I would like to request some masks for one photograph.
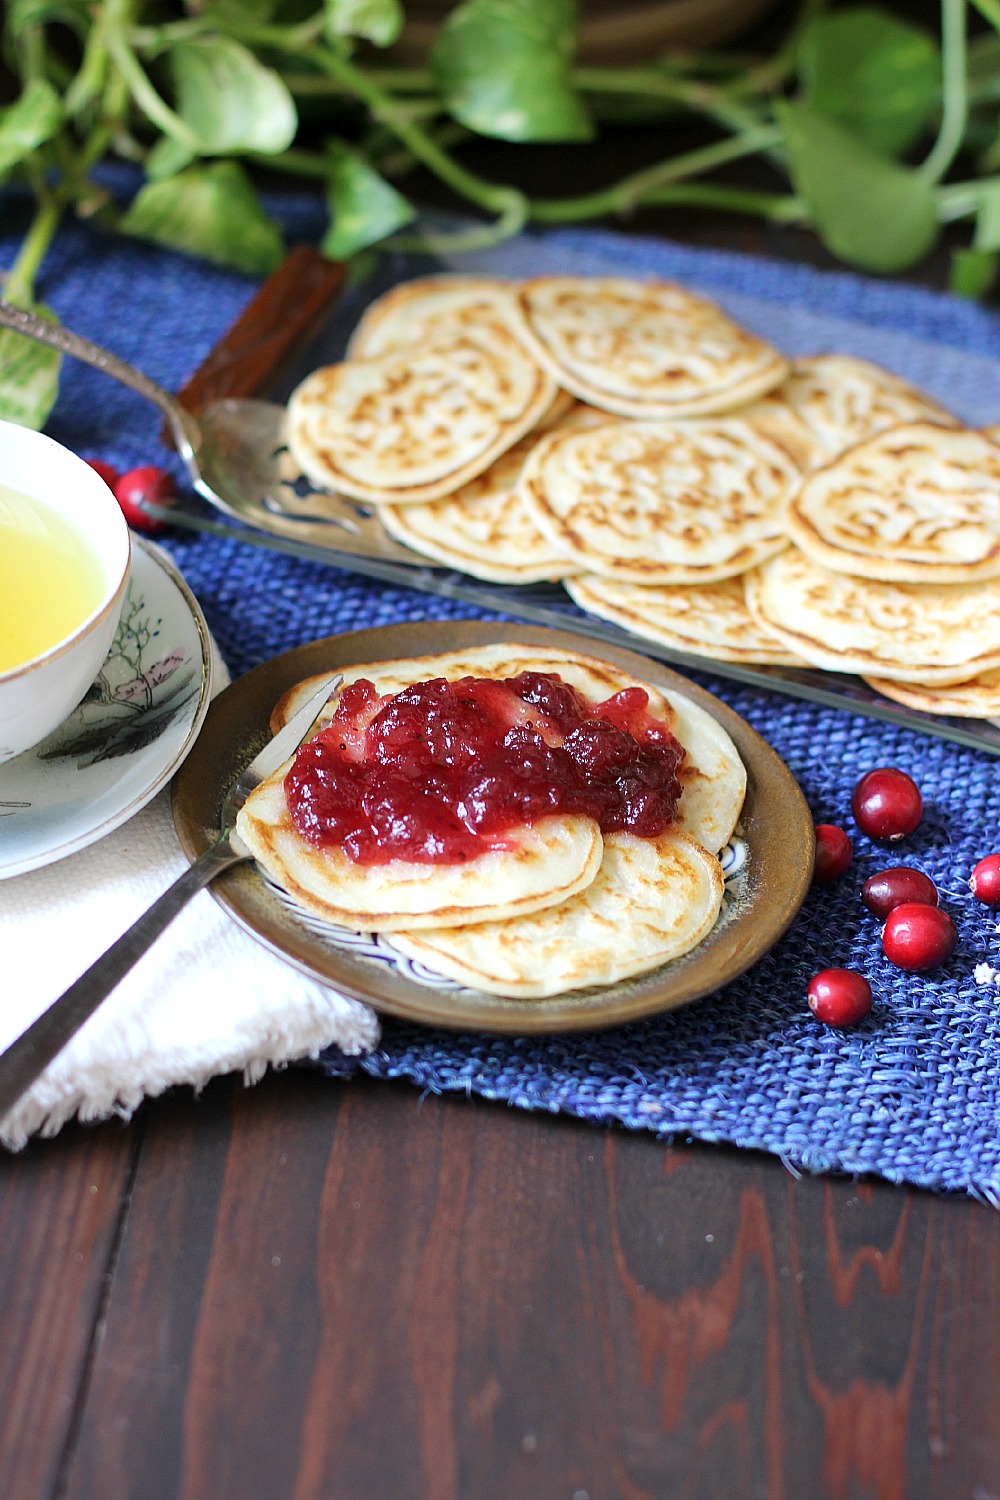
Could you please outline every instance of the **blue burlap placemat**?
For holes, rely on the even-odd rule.
[[[329,1057],[328,1070],[408,1080],[424,1090],[466,1092],[518,1106],[668,1135],[762,1149],[803,1170],[877,1174],[889,1180],[973,1193],[1000,1205],[1000,990],[988,974],[1000,961],[997,916],[974,901],[965,885],[973,863],[1000,845],[1000,763],[990,756],[868,719],[715,680],[706,672],[700,680],[747,718],[782,755],[799,781],[817,821],[843,822],[855,837],[856,862],[844,881],[812,891],[790,932],[752,972],[686,1010],[612,1031],[525,1039],[458,1035],[387,1021],[379,1052],[355,1062]],[[572,230],[525,240],[465,263],[504,270],[611,267],[672,276],[711,291],[752,320],[780,328],[794,351],[841,340],[952,393],[967,420],[1000,420],[1000,319],[995,312],[912,287],[649,240]],[[254,284],[238,275],[70,225],[48,260],[40,293],[70,326],[107,344],[169,387],[179,386],[252,295]],[[224,540],[176,534],[166,542],[194,588],[233,674],[320,635],[406,620],[483,618],[480,610]],[[897,858],[921,866],[938,884],[961,932],[958,951],[944,968],[929,976],[905,975],[884,962],[876,924],[857,898],[864,878]],[[146,403],[103,376],[69,361],[48,431],[73,449],[120,465],[173,461],[160,446],[158,416]],[[890,762],[909,772],[922,787],[927,810],[920,829],[895,856],[858,835],[848,815],[851,787],[864,770]],[[867,1022],[842,1034],[818,1025],[804,1005],[810,975],[830,965],[858,968],[870,978],[877,1002]],[[24,200],[0,196],[0,264],[9,265],[28,218]],[[274,203],[295,239],[319,232],[320,212],[309,199],[287,198]]]

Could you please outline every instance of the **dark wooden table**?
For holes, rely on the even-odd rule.
[[[73,1127],[0,1163],[0,1494],[7,1500],[516,1500],[653,1500],[669,1497],[987,1500],[1000,1493],[1000,1344],[1000,1218],[992,1208],[895,1187],[791,1176],[778,1162],[752,1153],[679,1145],[475,1101],[423,1097],[406,1085],[333,1081],[295,1069],[246,1091],[236,1079],[216,1081],[197,1102],[185,1090],[146,1105],[130,1126]]]
[[[767,1156],[657,1140],[473,1100],[424,1097],[407,1085],[333,1081],[296,1068],[245,1090],[236,1077],[147,1103],[130,1125],[75,1126],[0,1163],[0,1500],[744,1500],[996,1500],[1000,1495],[1000,1216],[990,1207],[877,1183],[796,1178]],[[733,221],[645,215],[636,228],[824,263],[810,238]],[[941,284],[944,260],[920,268],[921,279]]]

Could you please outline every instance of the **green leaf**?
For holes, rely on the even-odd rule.
[[[989,252],[1000,251],[1000,185],[993,185],[982,192],[979,208],[977,214],[973,246],[977,250]]]
[[[228,20],[247,22],[268,23],[274,18],[279,6],[279,0],[212,0],[212,3],[197,7],[199,15],[213,25]]]
[[[369,247],[354,255],[348,264],[345,285],[346,290],[350,290],[363,285],[374,275],[381,263],[379,251],[373,247]]]
[[[970,94],[996,98],[1000,80],[1000,35],[993,31],[989,31],[979,36],[969,38],[967,46],[967,64],[966,71]]]
[[[901,155],[920,138],[935,116],[940,100],[940,59],[938,46],[928,33],[877,8],[860,6],[821,16],[808,27],[801,42],[798,61],[806,98],[813,110],[833,118],[877,150],[889,155]]]
[[[80,36],[86,33],[92,8],[90,0],[7,0],[7,24],[11,36],[18,37],[28,28],[55,22],[66,24]]]
[[[933,244],[939,228],[933,188],[917,173],[887,160],[834,121],[811,112],[804,104],[785,102],[776,105],[776,116],[783,129],[793,183],[807,205],[817,233],[834,256],[863,269],[883,273],[903,270],[919,261]]]
[[[189,165],[194,159],[194,154],[184,144],[169,136],[161,136],[150,150],[145,161],[146,176],[153,181],[164,179],[174,175]]]
[[[45,80],[35,80],[27,85],[18,100],[0,115],[0,178],[59,131],[63,119],[63,109],[59,98],[54,89]]]
[[[62,356],[58,352],[4,327],[0,332],[0,418],[37,430],[42,428],[57,398]],[[54,313],[44,306],[19,302],[15,305],[27,306],[54,323],[58,321]]]
[[[294,100],[277,72],[261,64],[247,48],[227,37],[212,36],[180,41],[171,46],[169,58],[176,94],[176,111],[197,138],[203,155],[248,151],[276,154],[288,148],[294,138],[298,122]]]
[[[457,121],[480,134],[515,141],[576,141],[590,139],[593,130],[572,82],[571,68],[575,45],[576,7],[574,0],[465,0],[443,22],[431,53],[431,65],[448,110]]]
[[[381,47],[387,47],[397,40],[403,25],[403,11],[399,0],[324,0],[327,34],[330,38],[347,37],[361,37]]]
[[[973,248],[955,252],[952,259],[950,279],[950,287],[955,294],[971,299],[981,299],[991,290],[996,280],[1000,257],[996,251],[990,252]]]
[[[957,295],[977,299],[984,297],[994,286],[1000,266],[1000,185],[994,185],[982,191],[971,248],[954,252],[952,258],[950,281],[951,288]]]
[[[337,141],[329,146],[331,166],[328,182],[328,201],[332,222],[320,247],[323,253],[333,259],[347,259],[384,238],[416,217],[416,212],[408,200],[378,174],[361,155]]]
[[[267,274],[278,266],[283,254],[282,237],[276,224],[267,217],[244,170],[234,162],[220,162],[189,169],[162,181],[147,183],[140,191],[119,224],[125,232],[252,275]]]

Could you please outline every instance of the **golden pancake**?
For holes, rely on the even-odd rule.
[[[560,579],[577,570],[579,565],[562,556],[534,522],[517,487],[521,471],[540,434],[553,430],[577,430],[606,423],[608,416],[566,397],[565,404],[559,400],[535,429],[476,478],[448,496],[419,504],[379,506],[379,518],[392,537],[428,558],[484,580],[517,584]]]
[[[486,472],[449,496],[419,504],[396,505],[384,504],[379,507],[379,519],[392,537],[429,559],[483,580],[517,584],[560,579],[579,566],[558,554],[558,550],[536,526],[515,486],[534,440],[529,438],[501,457]]]
[[[787,648],[813,664],[831,670],[932,685],[960,682],[1000,665],[1000,579],[971,583],[963,588],[946,585],[877,582],[827,570],[793,547],[745,577],[747,605],[755,619],[779,638]]]
[[[359,499],[401,502],[428,500],[450,492],[480,473],[536,425],[552,405],[556,388],[506,329],[496,324],[471,328],[426,346],[392,351],[375,359],[347,361],[312,372],[294,391],[288,404],[286,434],[291,455],[315,484]]]
[[[606,834],[603,861],[596,879],[580,894],[543,912],[502,922],[392,934],[392,946],[435,971],[482,991],[526,999],[537,998],[594,985],[605,985],[646,972],[687,953],[709,933],[717,920],[723,898],[723,878],[719,862],[696,842],[669,829],[653,840],[622,833]]]
[[[875,364],[859,358],[834,354],[826,354],[794,359],[788,376],[775,393],[788,405],[811,440],[813,451],[808,467],[818,467],[858,443],[898,425],[923,421],[957,427],[957,419],[937,402],[906,381]]]
[[[470,327],[501,323],[517,333],[521,320],[516,284],[497,278],[445,274],[418,278],[398,284],[380,297],[365,310],[349,340],[346,356],[350,359],[370,359],[401,348],[433,342]]]
[[[871,579],[918,583],[967,583],[1000,576],[1000,447],[975,430],[946,428],[928,423],[914,423],[890,429],[858,445],[805,478],[788,508],[788,535],[802,551],[826,568]]]
[[[571,558],[582,570],[640,584],[703,583],[737,575],[787,546],[783,523],[789,496],[800,475],[787,452],[755,427],[736,418],[717,418],[703,421],[619,423],[578,434],[557,433],[541,439],[526,462],[519,487],[536,524],[562,554]]]
[[[784,394],[788,384],[786,380],[777,388],[747,405],[739,407],[732,415],[749,424],[783,449],[798,470],[804,472],[815,464],[817,452],[815,439]]]
[[[519,300],[536,356],[558,383],[584,401],[624,416],[642,418],[699,416],[729,410],[753,400],[781,382],[788,364],[776,350],[735,323],[717,305],[670,282],[609,277],[540,277],[520,284]]]
[[[865,681],[884,696],[907,707],[934,714],[966,718],[995,718],[1000,715],[1000,667],[983,673],[971,679],[937,687],[910,683],[902,683],[878,677],[866,676]]]
[[[802,659],[785,650],[770,632],[762,629],[748,612],[742,578],[725,579],[715,583],[682,587],[644,586],[590,574],[565,579],[565,588],[581,608],[637,634],[679,651],[720,660],[767,665],[803,665]]]

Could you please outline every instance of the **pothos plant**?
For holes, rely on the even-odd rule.
[[[435,175],[476,216],[473,226],[450,237],[450,249],[481,247],[515,234],[526,224],[558,224],[626,214],[643,205],[692,204],[807,227],[843,262],[876,273],[900,272],[920,261],[949,221],[967,221],[970,232],[952,267],[954,289],[973,296],[989,291],[1000,260],[1000,0],[943,0],[936,35],[869,4],[828,9],[822,0],[804,0],[780,47],[762,58],[730,52],[669,55],[632,68],[577,65],[575,0],[463,0],[442,20],[424,67],[401,66],[389,52],[405,21],[401,0],[90,0],[7,0],[3,45],[21,92],[0,114],[0,182],[34,194],[34,215],[2,288],[8,301],[33,306],[43,258],[66,212],[257,276],[273,269],[283,254],[282,235],[254,184],[261,166],[313,181],[324,192],[330,218],[321,249],[332,258],[353,258],[384,241],[413,243],[418,209],[407,192],[407,176],[419,167]],[[685,114],[708,122],[711,139],[597,190],[560,198],[539,198],[470,170],[462,161],[462,142],[474,135],[514,142],[587,142],[606,120],[667,123]],[[54,399],[59,369],[55,355],[8,332],[0,334],[0,414],[40,426]],[[715,175],[725,164],[756,155],[773,168],[775,191],[734,189]],[[127,207],[117,203],[94,171],[109,156],[141,167],[142,185]]]

